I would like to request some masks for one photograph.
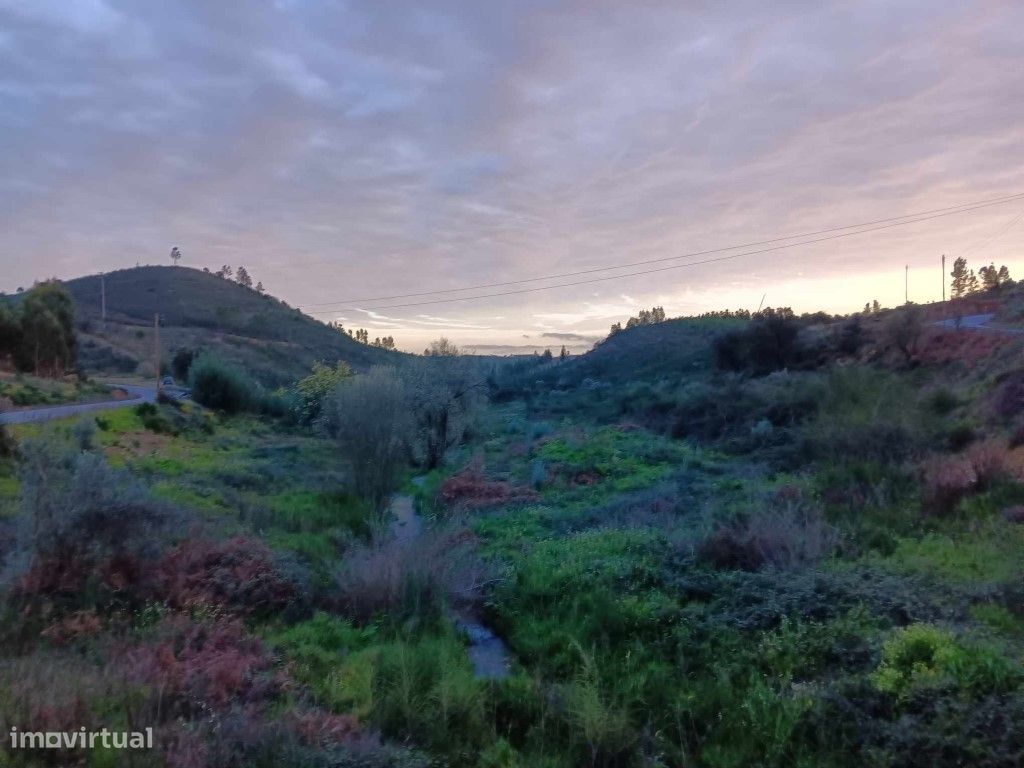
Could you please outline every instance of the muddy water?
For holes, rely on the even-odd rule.
[[[452,616],[453,623],[458,631],[466,636],[468,642],[467,653],[478,679],[502,679],[508,676],[511,659],[511,654],[503,641],[483,623],[467,612],[459,611]],[[422,518],[416,513],[412,497],[405,495],[394,495],[389,508],[393,519],[390,531],[397,541],[407,545],[422,535],[424,524]]]

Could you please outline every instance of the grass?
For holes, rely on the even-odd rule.
[[[981,526],[975,531],[951,535],[930,533],[918,538],[900,538],[892,553],[880,562],[883,566],[900,572],[938,577],[953,582],[971,584],[1008,582],[1019,575],[1024,567],[1024,533],[1019,526],[993,521]]]
[[[46,406],[105,399],[109,399],[111,395],[110,387],[94,382],[63,379],[48,379],[25,374],[8,374],[0,372],[0,405],[5,401],[16,407]]]

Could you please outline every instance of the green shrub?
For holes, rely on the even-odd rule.
[[[969,645],[959,641],[951,634],[934,626],[922,624],[913,624],[898,631],[884,643],[881,664],[871,677],[878,689],[904,700],[917,689],[951,686],[970,694],[984,694],[1010,690],[1020,681],[1020,669],[993,647],[976,644]]]
[[[195,401],[207,407],[233,414],[250,409],[254,404],[255,387],[242,371],[227,364],[210,355],[204,354],[195,360],[190,369],[189,380],[192,396]]]
[[[163,414],[157,406],[151,403],[143,403],[138,405],[133,409],[143,426],[148,430],[157,434],[166,433],[172,433],[174,428],[170,421]]]

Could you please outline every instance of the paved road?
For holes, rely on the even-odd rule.
[[[115,388],[121,389],[128,393],[129,397],[119,400],[53,406],[5,412],[0,414],[0,424],[17,424],[48,421],[84,413],[121,408],[135,405],[145,402],[155,402],[156,397],[154,388],[122,384],[110,384]]]
[[[1019,334],[1024,334],[1024,330],[1016,328],[1009,328],[989,325],[990,321],[996,316],[993,314],[964,315],[960,320],[959,329],[973,331],[983,331],[1016,335]],[[955,329],[958,327],[955,319],[946,319],[933,323],[937,326],[950,329]]]

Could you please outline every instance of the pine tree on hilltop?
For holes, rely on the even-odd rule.
[[[952,278],[951,283],[951,298],[956,299],[963,298],[969,291],[969,277],[966,259],[962,257],[958,257],[954,262],[952,270],[950,274]]]

